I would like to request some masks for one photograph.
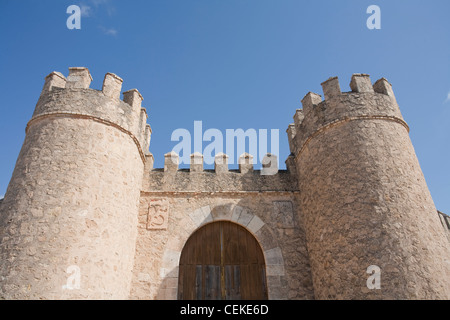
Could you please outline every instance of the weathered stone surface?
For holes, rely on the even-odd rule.
[[[133,266],[138,223],[137,216],[144,163],[142,149],[137,138],[130,106],[122,101],[106,96],[100,91],[88,89],[91,78],[87,68],[72,68],[68,80],[67,90],[63,86],[64,79],[57,73],[53,73],[54,84],[43,90],[32,118],[27,127],[27,134],[0,211],[0,297],[10,299],[85,299],[128,298],[130,290],[131,272]]]
[[[189,236],[202,225],[216,221],[232,221],[247,228],[257,239],[264,253],[266,261],[266,273],[269,280],[276,276],[277,281],[268,282],[269,298],[274,299],[287,299],[288,295],[293,299],[313,299],[313,294],[310,270],[305,241],[305,236],[299,222],[295,222],[288,228],[293,232],[285,232],[285,226],[279,224],[277,216],[273,214],[274,210],[274,202],[281,201],[293,204],[293,210],[298,210],[296,204],[295,193],[285,192],[281,194],[274,193],[236,193],[232,192],[214,193],[206,193],[186,192],[182,193],[147,189],[141,195],[141,205],[145,208],[148,201],[157,195],[169,203],[170,211],[168,230],[156,230],[152,231],[145,228],[145,220],[141,220],[137,239],[135,263],[133,273],[132,289],[130,299],[176,299],[176,289],[178,285],[178,265],[177,261]],[[304,255],[290,265],[286,265],[285,256],[291,261],[299,249]],[[151,281],[146,282],[139,280],[141,274],[146,274]],[[294,291],[290,283],[298,284]],[[167,291],[170,285],[175,290]],[[183,173],[189,176],[189,171]]]
[[[391,95],[376,93],[337,93],[333,91],[329,99],[319,104],[310,117],[305,117],[301,124],[302,134],[298,146],[296,161],[300,194],[300,202],[313,278],[315,297],[321,299],[447,299],[450,295],[450,283],[449,246],[408,135],[408,128],[403,121],[395,100]],[[371,264],[381,268],[381,290],[369,290],[366,281],[369,276],[366,271]],[[360,84],[357,76],[353,82],[354,90],[367,91],[367,77]],[[327,84],[333,90],[338,87]]]
[[[30,126],[3,203],[1,208],[0,221],[1,228],[0,267],[0,296],[9,299],[84,299],[127,298],[129,294],[137,227],[136,215],[143,164],[134,142],[129,136],[113,127],[88,120],[65,118],[47,118]],[[79,266],[80,289],[70,290],[63,287],[74,273],[66,272],[70,266]]]
[[[164,168],[153,169],[154,157],[148,152],[151,131],[140,93],[135,89],[124,92],[124,101],[119,101],[122,79],[113,74],[106,74],[102,91],[88,89],[92,78],[87,68],[71,68],[67,78],[54,71],[47,78],[32,118],[26,128],[26,137],[4,200],[0,200],[0,299],[176,299],[179,279],[179,260],[188,239],[197,230],[210,223],[229,221],[241,225],[256,239],[263,253],[269,299],[450,299],[450,217],[436,211],[408,135],[409,128],[403,120],[390,84],[382,78],[372,86],[368,74],[354,74],[350,86],[353,92],[341,93],[338,78],[331,78],[323,83],[325,100],[315,93],[308,93],[302,101],[304,110],[296,110],[293,123],[287,130],[291,154],[286,161],[287,170],[277,170],[275,154],[264,157],[262,170],[253,170],[252,155],[244,154],[239,159],[239,170],[229,170],[226,154],[216,154],[214,170],[203,170],[202,154],[193,154],[191,169],[179,169],[179,156],[173,152],[166,153]],[[381,270],[380,289],[368,288],[368,270]]]

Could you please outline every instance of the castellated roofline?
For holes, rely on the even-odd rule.
[[[374,119],[394,121],[404,126],[409,132],[409,127],[403,119],[393,91],[392,86],[387,79],[383,78],[377,80],[373,85],[368,74],[357,73],[352,75],[350,83],[350,92],[342,92],[338,77],[332,77],[321,83],[324,99],[318,93],[308,92],[301,101],[302,105],[302,109],[297,109],[293,117],[295,123],[288,125],[287,132],[291,154],[296,156],[302,151],[309,140],[315,135],[332,126],[337,125],[354,120],[363,120]]]
[[[190,155],[190,169],[179,169],[180,158],[176,152],[170,151],[164,155],[165,159],[164,166],[164,171],[168,174],[173,174],[180,171],[189,171],[190,173],[207,172],[214,172],[218,174],[225,174],[230,172],[242,174],[253,173],[254,169],[253,162],[253,155],[246,153],[241,154],[238,159],[239,169],[237,170],[229,170],[228,163],[229,156],[222,152],[215,155],[214,162],[214,170],[204,170],[204,158],[203,154],[196,152]],[[276,155],[271,153],[266,153],[261,161],[262,165],[262,169],[256,173],[263,175],[275,175],[278,171],[278,159]],[[150,170],[153,169],[151,166]],[[153,162],[153,155],[152,160]]]
[[[134,140],[144,161],[149,148],[152,129],[147,123],[148,116],[146,109],[142,107],[143,96],[136,88],[123,92],[123,100],[119,99],[122,89],[123,79],[117,75],[109,72],[105,74],[101,90],[90,89],[90,84],[93,79],[87,67],[70,67],[67,78],[59,72],[55,71],[46,76],[43,88],[32,118],[28,123],[27,128],[40,119],[51,117],[73,117],[89,119],[114,126],[126,133]]]
[[[295,170],[295,165],[290,156],[286,162],[287,170],[278,170],[277,156],[268,152],[262,159],[262,168],[254,171],[253,164],[253,156],[244,152],[239,158],[239,169],[228,169],[228,162],[229,156],[221,152],[214,156],[214,169],[204,169],[204,155],[198,152],[190,155],[190,168],[179,168],[180,158],[176,152],[170,151],[164,155],[165,159],[164,168],[153,168],[153,156],[146,155],[147,163],[145,170],[145,178],[143,182],[142,193],[147,194],[161,195],[166,193],[182,195],[193,194],[238,194],[246,193],[257,194],[274,192],[286,194],[290,194],[298,192],[297,176]]]

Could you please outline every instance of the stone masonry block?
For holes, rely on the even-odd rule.
[[[370,78],[371,77],[367,74],[353,74],[352,79],[351,77],[350,88],[351,88],[353,92],[357,92],[361,93],[368,92],[374,92],[374,91]]]
[[[120,77],[112,73],[106,73],[103,83],[102,91],[105,95],[114,99],[120,99],[120,95],[123,81]]]
[[[254,215],[253,217],[248,224],[247,227],[250,231],[254,234],[260,230],[265,224],[258,216]]]
[[[303,109],[303,114],[308,114],[313,111],[314,106],[315,106],[322,102],[322,97],[316,93],[308,92],[305,96],[301,101]],[[330,91],[332,89],[337,90],[340,95],[339,83],[337,83],[337,89],[333,87],[330,87]],[[296,127],[299,128],[299,124],[296,123]],[[295,115],[294,117],[294,121],[296,119]]]
[[[299,129],[301,124],[304,118],[304,114],[303,109],[297,109],[293,117],[295,126],[298,131]]]
[[[274,154],[268,153],[263,157],[262,162],[262,166],[261,175],[273,175],[277,173],[278,171],[278,159],[276,155]]]
[[[82,67],[72,67],[70,68],[69,69],[69,75],[67,78],[66,88],[78,88],[85,89],[89,88],[90,84],[93,79],[89,72],[88,68]]]
[[[239,166],[239,170],[241,173],[245,173],[252,172],[253,170],[253,156],[247,153],[243,153],[239,158],[238,160]]]
[[[215,165],[215,172],[220,174],[221,173],[228,173],[228,155],[227,155],[223,153],[218,153],[215,157],[214,163]]]
[[[197,152],[196,152],[192,154],[191,155],[190,168],[190,172],[202,172],[203,170],[203,156],[201,153]]]
[[[392,86],[388,81],[387,79],[383,78],[381,78],[374,83],[373,88],[375,92],[385,94],[390,96],[394,96],[393,89],[392,91]]]
[[[151,126],[148,124],[145,125],[144,138],[144,144],[145,142],[144,148],[144,152],[147,152],[149,148],[150,144],[152,129],[151,131]]]
[[[297,132],[294,124],[289,124],[289,125],[286,131],[288,137],[289,149],[291,153],[296,153],[296,147],[295,140],[296,132]]]
[[[55,72],[55,71],[46,76],[44,86],[42,92],[46,92],[51,91],[53,87],[61,88],[65,88],[66,86],[66,78],[59,72]]]
[[[140,113],[141,106],[143,99],[142,95],[141,95],[137,89],[132,89],[123,93],[123,101],[127,103],[131,106],[133,110],[139,110]]]
[[[173,151],[169,152],[164,155],[165,159],[164,166],[164,172],[174,173],[178,170],[179,162],[179,158],[178,154]]]
[[[267,266],[268,265],[284,265],[284,261],[281,250],[279,247],[277,247],[265,251],[264,254]]]
[[[332,77],[322,83],[323,92],[324,94],[325,100],[333,98],[339,96],[341,93],[340,85],[339,82],[338,77]]]

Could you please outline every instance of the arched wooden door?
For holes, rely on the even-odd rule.
[[[264,257],[260,245],[251,233],[244,228],[234,223],[226,221],[220,221],[205,225],[194,233],[185,244],[180,258],[178,292],[178,299],[201,300],[250,299],[260,300],[267,299],[267,290]]]

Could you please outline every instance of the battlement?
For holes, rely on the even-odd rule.
[[[395,121],[403,125],[409,132],[409,129],[402,116],[391,85],[384,77],[371,84],[370,76],[366,74],[353,74],[350,83],[350,92],[342,92],[338,77],[332,77],[328,79],[321,84],[324,98],[323,100],[321,95],[312,92],[308,92],[301,101],[302,105],[302,109],[297,109],[293,118],[295,123],[288,125],[287,132],[291,154],[297,155],[301,150],[308,139],[313,135],[330,126],[349,121],[359,119],[382,119]]]
[[[88,69],[84,67],[70,67],[67,79],[59,72],[54,71],[47,76],[32,118],[28,124],[26,129],[36,121],[44,117],[59,116],[86,118],[115,126],[121,130],[130,134],[138,146],[143,157],[148,151],[151,135],[151,127],[147,123],[147,111],[142,106],[143,97],[136,88],[123,92],[123,100],[120,101],[123,79],[113,73],[106,73],[101,90],[90,89],[90,84],[93,79]]]
[[[228,160],[229,156],[221,152],[215,155],[214,163],[215,165],[213,170],[208,170],[204,169],[203,155],[198,152],[191,154],[190,169],[179,169],[179,156],[176,152],[172,151],[164,155],[165,159],[163,171],[169,174],[174,174],[179,171],[187,171],[191,173],[212,172],[219,174],[226,174],[232,172],[241,174],[254,173],[253,160],[253,155],[246,153],[241,154],[238,160],[239,168],[238,170],[229,170],[228,165]],[[268,152],[262,159],[262,169],[256,172],[261,175],[274,175],[278,173],[278,165],[277,156]],[[148,167],[148,171],[153,169],[153,156],[151,156],[151,163]]]
[[[239,169],[228,169],[228,155],[219,152],[215,157],[215,164],[214,169],[205,169],[203,162],[203,155],[197,152],[192,154],[190,168],[184,169],[179,169],[179,155],[172,151],[165,155],[164,169],[153,169],[153,156],[147,156],[146,171],[143,186],[143,192],[156,192],[199,193],[206,192],[210,193],[223,192],[241,193],[249,191],[260,192],[298,192],[296,174],[288,170],[278,170],[277,160],[277,156],[269,153],[263,157],[261,170],[254,170],[253,163],[253,156],[247,153],[243,153],[239,158]]]
[[[231,192],[255,191],[259,190],[268,191],[297,191],[297,184],[295,168],[289,163],[287,163],[287,170],[278,170],[278,160],[276,155],[268,153],[264,156],[261,162],[263,167],[259,170],[255,170],[253,164],[253,155],[246,153],[241,154],[238,160],[239,165],[238,169],[229,169],[228,164],[229,156],[222,152],[215,155],[214,164],[214,169],[205,169],[203,155],[198,152],[191,154],[190,168],[179,168],[180,158],[176,152],[172,151],[165,154],[164,168],[153,168],[154,159],[151,154],[146,156],[146,162],[144,180],[144,191],[183,192],[200,192],[203,190],[208,190],[208,192],[220,192],[224,191]]]

